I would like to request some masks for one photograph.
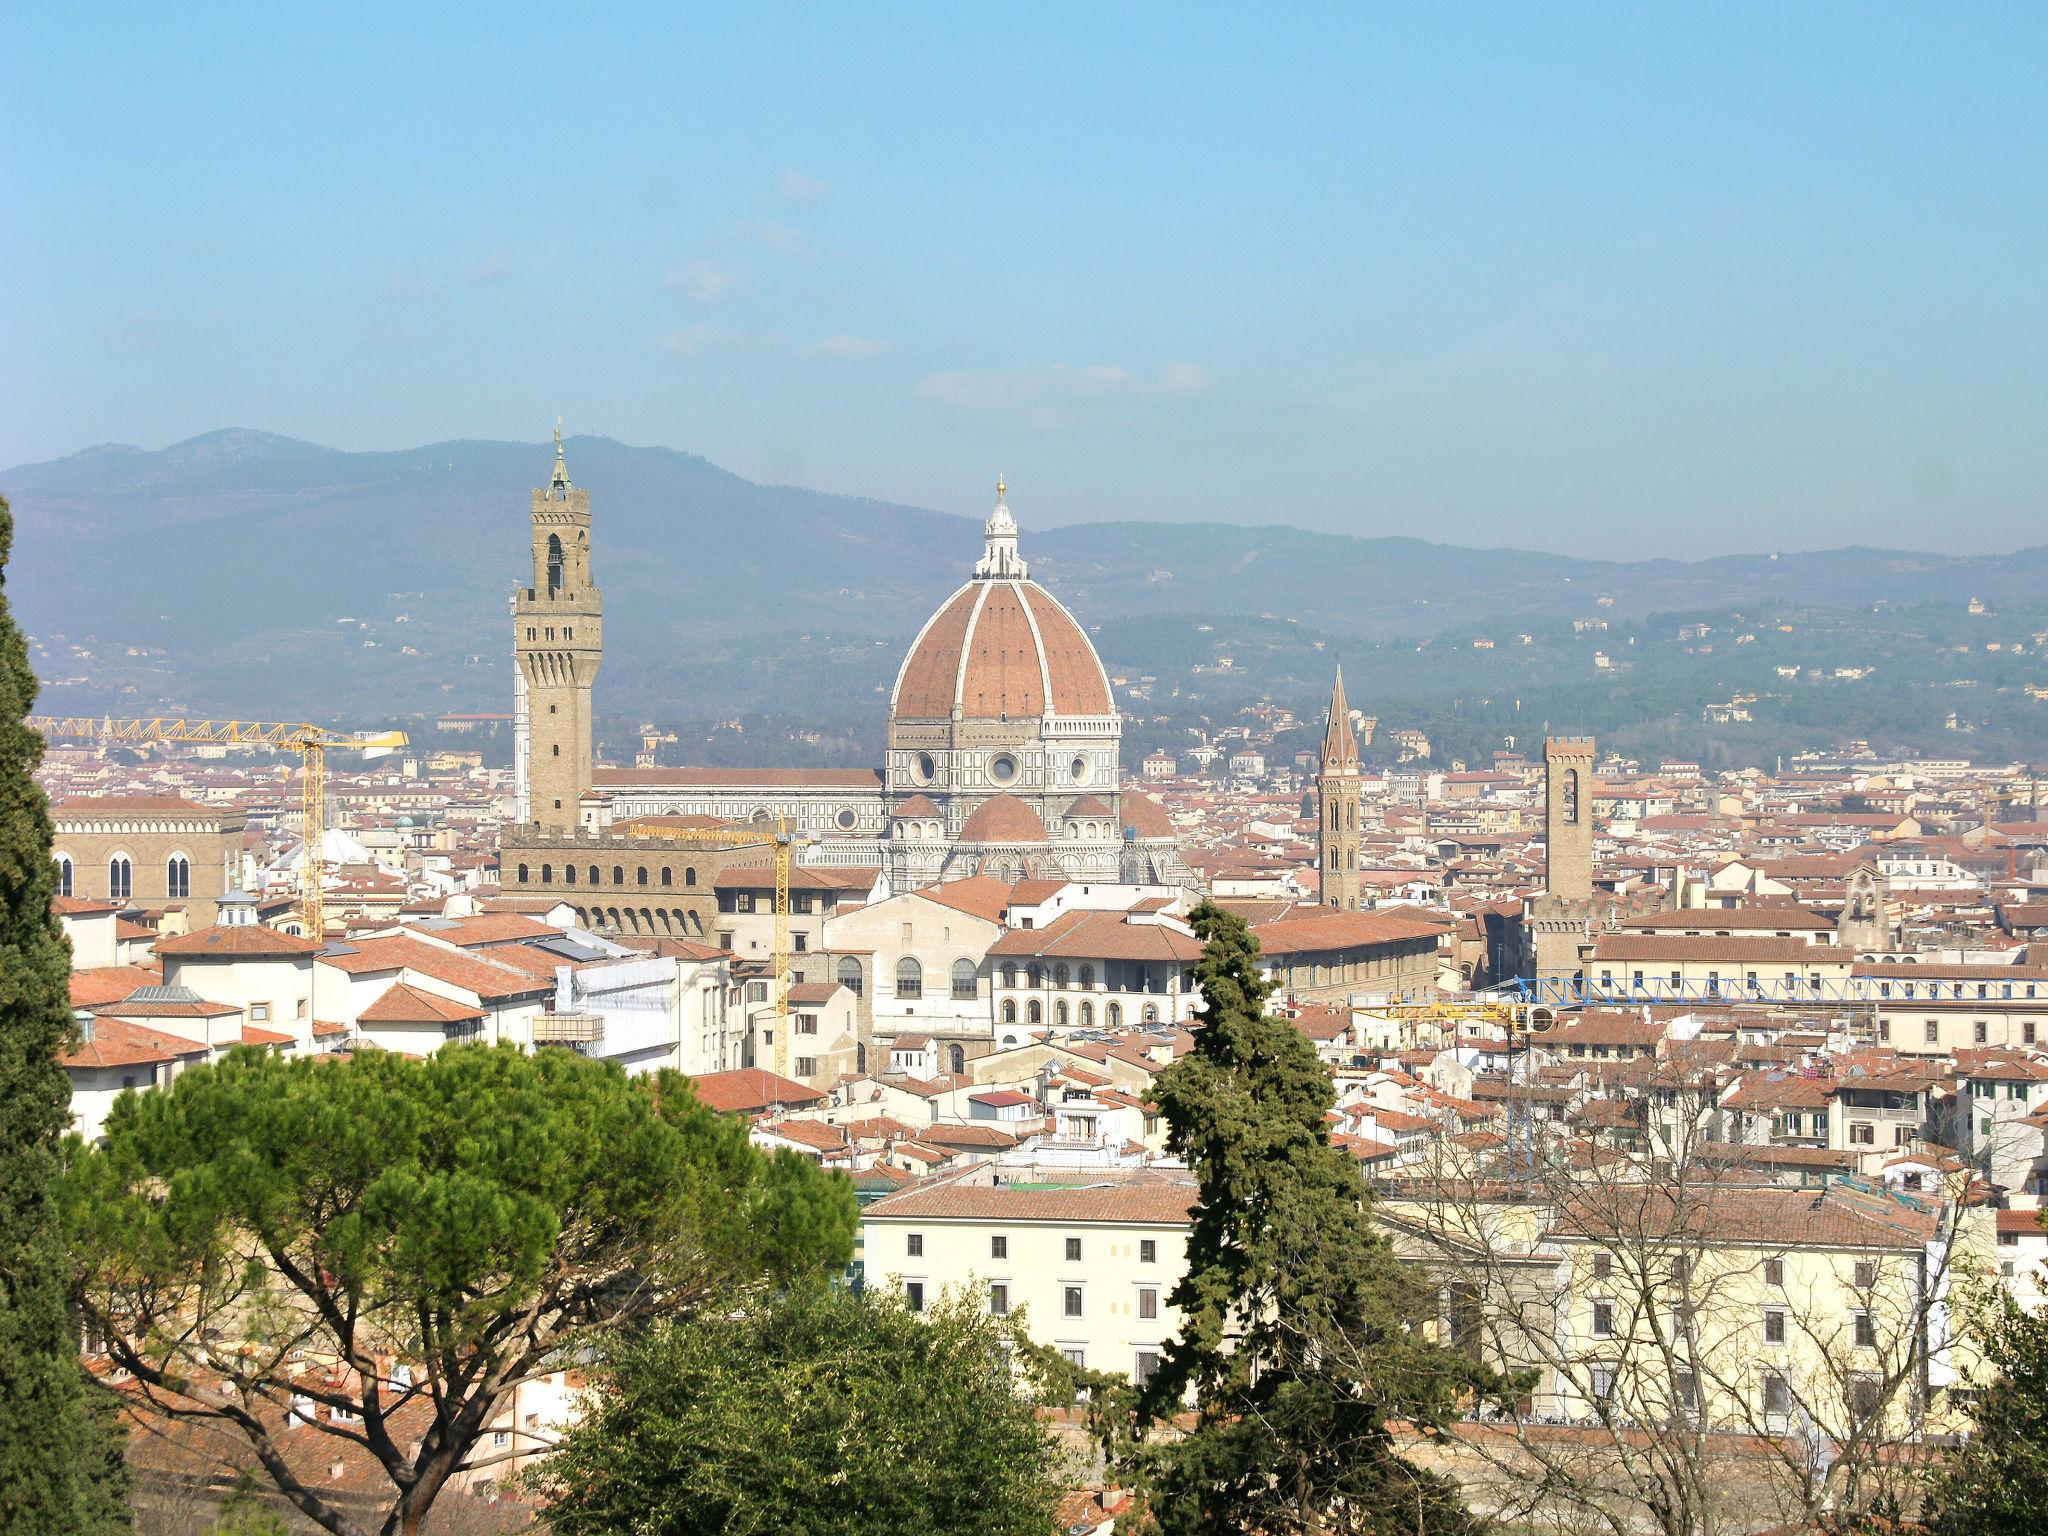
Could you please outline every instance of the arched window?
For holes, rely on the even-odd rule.
[[[1042,1024],[1043,1014],[1041,1002],[1034,997],[1027,1003],[1027,1022],[1032,1025]]]
[[[636,871],[636,881],[639,886],[646,887],[649,882],[649,872],[645,866],[640,866]]]
[[[126,854],[118,854],[109,859],[109,898],[115,900],[126,900],[132,895],[132,863]]]
[[[1053,968],[1053,983],[1056,988],[1065,989],[1070,985],[1070,971],[1068,965],[1064,962],[1058,962]]]
[[[971,1001],[978,996],[978,971],[975,962],[963,957],[955,961],[952,968],[952,995],[955,1000]]]
[[[615,864],[612,873],[612,881],[615,886],[621,886],[625,883],[623,867]]]
[[[1017,966],[1012,962],[1006,962],[1000,967],[1001,985],[1006,990],[1013,990],[1017,983]]]
[[[547,864],[542,864],[540,871],[540,882],[544,884],[548,884],[552,883],[552,866]]]
[[[1064,1028],[1069,1024],[1069,1005],[1063,1000],[1055,1001],[1053,1013],[1054,1022],[1057,1027]]]
[[[952,1044],[948,1048],[949,1071],[953,1074],[963,1074],[965,1069],[965,1060],[964,1047],[959,1044]]]
[[[684,887],[695,887],[697,883],[697,877],[694,867],[686,867],[684,874]]]
[[[1144,1008],[1143,1013],[1144,1022],[1148,1024],[1156,1024],[1159,1020],[1159,1009],[1157,1005],[1147,1003]]]
[[[1094,1024],[1094,1006],[1092,1001],[1084,1000],[1079,1006],[1079,1024],[1082,1029],[1091,1029]]]
[[[1038,962],[1031,962],[1027,969],[1028,985],[1035,989],[1043,986],[1044,978],[1043,968]]]
[[[74,873],[72,861],[68,855],[59,853],[55,857],[58,875],[58,895],[70,898],[74,893]]]
[[[861,961],[853,957],[847,956],[839,959],[837,966],[837,979],[840,985],[856,996],[863,995],[864,983]]]
[[[1105,1015],[1106,1025],[1113,1029],[1120,1028],[1122,1024],[1122,1012],[1120,1002],[1112,1001],[1107,1004]]]
[[[573,863],[565,865],[564,872],[565,884],[574,885],[577,881],[577,871]]]
[[[865,1074],[868,1070],[868,1051],[865,1043],[856,1042],[856,1068],[858,1073]]]
[[[167,896],[173,899],[189,898],[191,891],[191,868],[189,858],[175,853],[166,860],[166,880]]]
[[[1017,1019],[1017,1012],[1015,1000],[1006,998],[1001,1005],[1001,1021],[1005,1024],[1015,1024]]]
[[[1080,987],[1084,989],[1091,989],[1095,984],[1095,971],[1093,965],[1084,963],[1079,968],[1078,978]]]
[[[562,589],[564,574],[564,551],[559,535],[551,534],[548,541],[547,552],[547,582],[550,595],[557,593]]]
[[[591,885],[595,886],[601,883],[601,872],[597,865],[593,864],[589,866],[589,881]]]
[[[522,884],[528,883],[530,878],[528,865],[522,863],[518,866],[517,875],[518,881]]]
[[[900,998],[918,999],[922,994],[922,967],[914,957],[906,956],[899,960],[896,970],[896,995]]]
[[[670,888],[673,883],[673,874],[672,867],[664,866],[660,869],[659,883],[662,888]]]

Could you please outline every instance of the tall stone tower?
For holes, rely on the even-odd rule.
[[[1337,670],[1323,744],[1317,782],[1320,816],[1319,831],[1321,903],[1349,911],[1360,909],[1360,879],[1358,870],[1360,779],[1359,754],[1343,686],[1340,666]]]
[[[1594,740],[1588,737],[1546,739],[1544,751],[1546,771],[1546,892],[1566,900],[1590,903],[1592,895],[1592,835]]]
[[[1594,740],[1589,737],[1547,739],[1544,747],[1546,788],[1545,841],[1545,891],[1527,901],[1524,912],[1525,973],[1545,981],[1569,981],[1580,974],[1582,953],[1592,937],[1592,845]]]
[[[532,584],[518,593],[515,602],[515,655],[524,689],[526,794],[530,821],[546,832],[568,832],[578,828],[580,800],[592,783],[593,743],[592,687],[602,659],[601,592],[591,580],[589,494],[568,482],[558,422],[554,472],[548,487],[531,492]]]

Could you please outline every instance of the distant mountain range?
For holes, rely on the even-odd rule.
[[[508,596],[525,579],[527,492],[548,475],[547,445],[459,440],[391,453],[350,453],[237,428],[154,451],[110,445],[0,473],[18,523],[9,594],[35,640],[48,706],[107,710],[167,707],[330,718],[508,707]],[[596,573],[606,595],[607,652],[600,707],[617,714],[792,706],[827,680],[864,699],[892,674],[898,646],[965,575],[979,552],[979,518],[747,481],[688,453],[578,437],[567,444],[570,475],[593,495]],[[1625,563],[1509,549],[1472,549],[1405,538],[1351,538],[1284,527],[1114,521],[1035,530],[1023,506],[1024,550],[1034,572],[1088,624],[1170,615],[1283,617],[1339,640],[1414,639],[1506,619],[1710,610],[1766,599],[1855,608],[1883,602],[2036,603],[2048,577],[2048,545],[1990,558],[1868,549]]]

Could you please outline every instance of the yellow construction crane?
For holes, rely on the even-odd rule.
[[[300,874],[302,915],[307,937],[319,943],[324,937],[325,753],[331,749],[361,751],[373,758],[409,745],[406,733],[398,731],[348,733],[300,722],[267,722],[162,717],[137,718],[30,716],[26,724],[47,738],[87,740],[103,743],[170,743],[267,747],[292,751],[301,758],[303,859]]]
[[[774,935],[775,1069],[778,1076],[786,1077],[789,1048],[789,890],[794,851],[801,839],[782,818],[775,819],[772,830],[737,827],[680,827],[641,821],[626,824],[626,835],[699,845],[717,845],[730,848],[766,847],[772,849],[774,878]]]

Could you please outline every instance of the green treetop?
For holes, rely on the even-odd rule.
[[[42,755],[42,740],[23,723],[37,688],[22,635],[5,600],[4,573],[14,529],[9,506],[0,498],[0,1533],[51,1536],[126,1528],[125,1482],[112,1403],[91,1395],[79,1357],[79,1333],[66,1295],[66,1268],[51,1190],[61,1139],[69,1123],[70,1085],[59,1056],[73,1038],[68,993],[70,948],[53,910],[52,826],[45,797],[31,776]]]
[[[1368,1193],[1356,1161],[1330,1143],[1326,1115],[1334,1103],[1333,1082],[1305,1035],[1264,1008],[1271,988],[1260,969],[1257,943],[1241,919],[1206,902],[1190,918],[1205,947],[1195,974],[1203,997],[1192,1050],[1157,1077],[1154,1094],[1169,1128],[1169,1149],[1187,1160],[1199,1184],[1185,1274],[1171,1296],[1184,1321],[1140,1403],[1141,1417],[1156,1427],[1191,1406],[1194,1420],[1184,1435],[1153,1434],[1130,1457],[1165,1536],[1234,1532],[1460,1532],[1473,1524],[1449,1483],[1404,1461],[1393,1443],[1390,1420],[1428,1431],[1456,1411],[1478,1375],[1466,1359],[1432,1342],[1421,1327],[1435,1312],[1433,1293],[1404,1269],[1367,1215]]]
[[[169,1089],[117,1101],[101,1148],[79,1148],[66,1187],[84,1308],[136,1382],[142,1409],[237,1432],[287,1499],[330,1532],[414,1533],[457,1468],[490,1465],[471,1453],[519,1385],[565,1367],[614,1331],[844,1268],[857,1221],[850,1186],[790,1153],[767,1157],[749,1144],[744,1124],[699,1106],[683,1077],[629,1078],[615,1065],[560,1051],[451,1045],[422,1060],[367,1049],[344,1059],[280,1058],[246,1048],[182,1075]],[[320,1472],[328,1456],[283,1432],[292,1398],[310,1405],[317,1430],[365,1449],[390,1481],[390,1500],[367,1525],[325,1497]],[[326,1355],[342,1362],[335,1373],[308,1372],[298,1362]]]

